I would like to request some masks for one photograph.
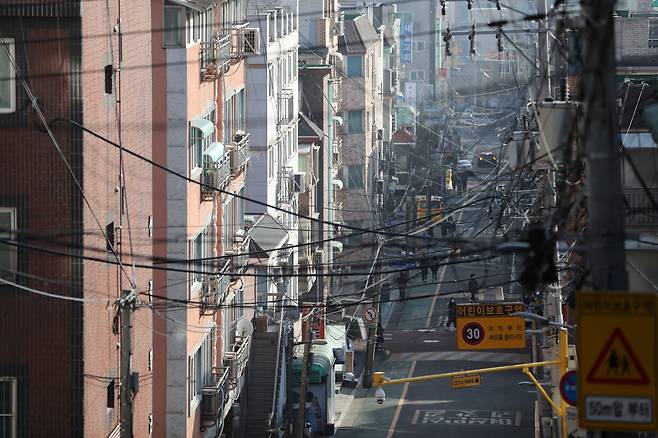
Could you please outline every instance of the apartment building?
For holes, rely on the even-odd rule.
[[[139,305],[132,318],[132,396],[133,436],[148,437],[153,433],[153,386],[152,313],[149,309],[152,271],[132,264],[151,263],[153,242],[151,165],[119,151],[110,141],[149,159],[152,155],[152,137],[151,24],[151,5],[147,2],[104,3],[75,1],[25,2],[11,0],[0,4],[0,231],[0,393],[3,399],[0,415],[0,434],[4,437],[94,437],[119,436],[120,323],[116,301],[127,290],[136,292]]]
[[[250,278],[245,280],[245,287],[257,302],[253,353],[258,355],[258,360],[249,366],[245,421],[245,433],[249,436],[262,436],[269,430],[283,431],[286,402],[286,372],[289,354],[288,346],[294,331],[299,329],[299,312],[289,310],[297,305],[298,295],[299,254],[297,249],[299,222],[299,194],[305,190],[305,174],[299,172],[298,153],[298,78],[297,74],[298,52],[298,13],[297,4],[290,6],[277,2],[250,4],[247,13],[249,22],[259,29],[260,53],[247,58],[247,123],[251,130],[250,148],[253,152],[248,170],[246,190],[249,201],[246,206],[251,237]]]
[[[222,2],[204,1],[163,0],[154,4],[154,28],[163,23],[162,31],[153,42],[155,94],[153,106],[162,109],[154,114],[156,161],[176,173],[157,170],[153,173],[155,216],[155,253],[169,270],[156,272],[154,286],[167,300],[156,301],[158,310],[154,318],[155,353],[156,363],[154,373],[155,436],[216,436],[218,431],[233,434],[233,417],[238,415],[240,395],[250,348],[250,329],[240,321],[252,319],[242,306],[245,291],[241,277],[246,268],[249,237],[244,229],[245,179],[249,156],[250,137],[246,117],[246,57],[258,53],[258,29],[251,28],[246,20],[245,4],[238,0]],[[170,311],[170,300],[187,300],[200,304]],[[188,260],[182,264],[174,260]]]
[[[336,201],[343,204],[343,219],[347,225],[360,228],[375,228],[379,222],[376,195],[379,172],[379,157],[383,140],[383,97],[382,91],[383,65],[383,33],[378,33],[366,15],[357,15],[345,14],[344,36],[339,38],[339,51],[343,57],[341,67],[343,78],[341,89],[342,125],[338,134],[342,140],[341,159],[343,164],[338,175],[343,187],[336,197]],[[358,234],[345,240],[345,244],[352,249],[337,257],[342,264],[353,261],[362,263],[352,266],[355,271],[362,271],[369,253],[368,249],[373,245],[372,236],[368,234]],[[363,247],[367,249],[354,251],[354,247]]]

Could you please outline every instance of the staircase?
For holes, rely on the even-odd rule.
[[[267,431],[269,427],[268,420],[272,410],[272,406],[276,376],[277,362],[276,364],[279,336],[278,332],[261,332],[255,331],[253,335],[249,360],[249,367],[247,385],[247,408],[245,413],[244,437],[255,438],[264,438],[268,436]]]

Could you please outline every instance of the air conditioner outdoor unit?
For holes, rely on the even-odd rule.
[[[233,239],[234,242],[238,244],[243,243],[246,235],[246,231],[243,229],[237,229],[235,233]]]
[[[245,28],[243,31],[243,37],[242,41],[243,51],[244,54],[260,54],[260,28]]]
[[[293,192],[298,193],[302,193],[306,191],[306,178],[307,174],[305,172],[303,173],[295,173],[292,175],[293,181],[292,179],[292,184]]]

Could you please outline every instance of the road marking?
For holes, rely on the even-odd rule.
[[[409,386],[409,383],[405,383],[400,397],[397,404],[396,410],[389,428],[386,438],[392,438],[401,412],[402,407],[404,403]],[[415,370],[416,362],[414,359],[411,364],[408,374],[407,378],[411,378]]]
[[[411,361],[430,361],[447,360],[470,361],[483,362],[506,363],[510,364],[517,363],[524,363],[529,361],[529,355],[526,353],[512,353],[490,352],[464,351],[435,351],[433,352],[419,352],[397,353],[392,354],[389,359],[391,361],[398,361],[402,362]]]
[[[433,339],[428,339],[430,340],[423,340],[424,343],[438,343],[441,341]]]
[[[443,265],[442,270],[438,278],[438,283],[431,303],[426,321],[426,327],[430,329],[431,320],[438,297],[440,293],[440,288],[443,281],[444,276],[447,269],[448,265]],[[458,223],[460,222],[463,215],[463,208],[460,212],[456,221]]]

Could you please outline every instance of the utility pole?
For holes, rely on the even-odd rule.
[[[299,397],[299,406],[297,420],[296,437],[301,438],[304,436],[306,411],[306,396],[308,385],[308,371],[310,359],[310,352],[312,340],[312,333],[313,309],[309,315],[308,319],[305,323],[307,328],[302,337],[302,341],[304,346],[303,363],[301,371]]]
[[[585,136],[587,157],[589,260],[590,280],[596,289],[607,289],[626,290],[628,286],[625,265],[624,238],[624,210],[622,200],[620,161],[621,155],[616,103],[616,70],[614,48],[614,24],[612,16],[615,0],[588,0],[583,2],[583,8],[587,22],[583,29],[584,43],[584,68],[583,77],[585,117]]]
[[[132,352],[131,348],[132,344],[132,314],[135,306],[136,296],[134,290],[124,290],[122,296],[119,300],[121,330],[120,334],[121,338],[120,345],[120,369],[121,373],[120,394],[120,438],[133,438],[133,401],[131,361]]]
[[[583,30],[584,46],[583,96],[585,113],[585,137],[587,158],[588,212],[588,260],[589,280],[595,289],[628,290],[628,280],[625,268],[624,233],[624,210],[622,200],[620,161],[621,150],[618,128],[616,101],[616,69],[614,47],[614,29],[613,12],[616,0],[583,0],[582,5],[586,23]],[[589,437],[614,437],[629,436],[624,433],[604,431],[588,432]]]

